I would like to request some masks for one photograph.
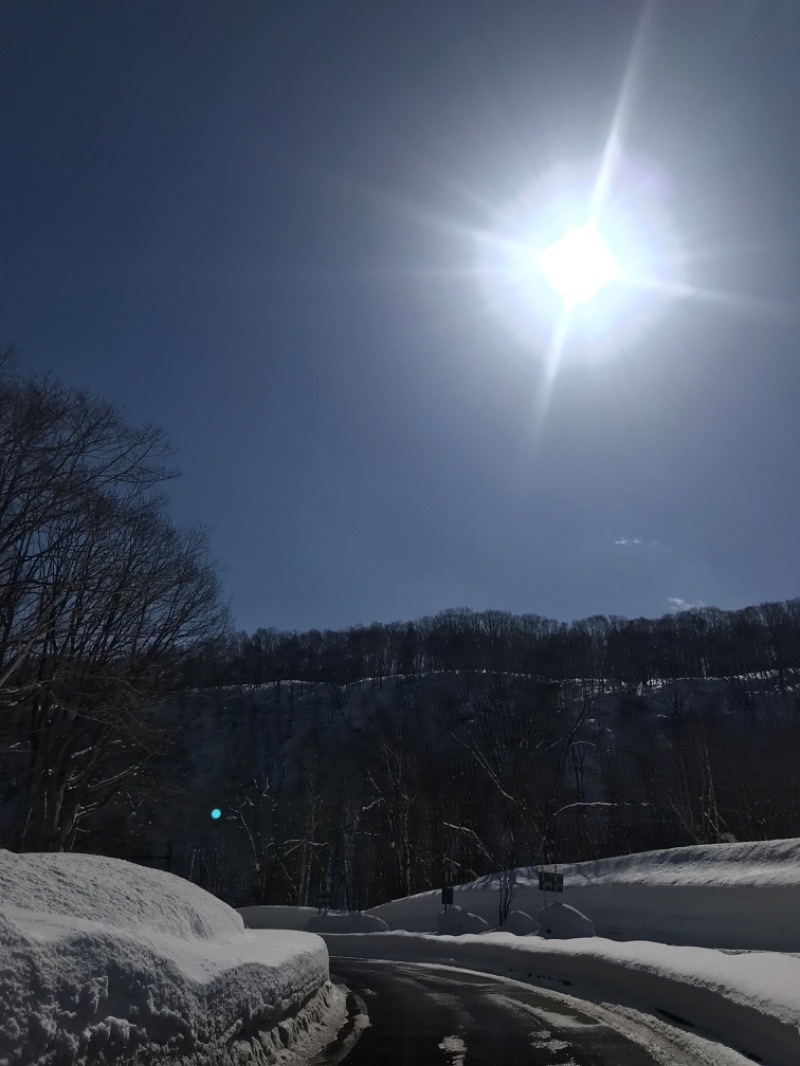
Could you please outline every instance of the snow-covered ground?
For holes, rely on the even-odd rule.
[[[48,854],[17,855],[0,851],[0,1065],[11,1066],[87,1061],[97,1064],[169,1060],[173,1062],[300,1062],[330,1039],[345,1016],[343,994],[328,981],[328,953],[324,942],[313,934],[295,931],[261,932],[246,930],[239,914],[208,893],[172,875],[113,859],[82,855]]]
[[[554,897],[590,916],[599,935],[618,940],[651,940],[665,943],[748,950],[800,951],[800,839],[684,847],[559,866],[557,871],[564,875],[564,893]],[[372,912],[385,920],[391,929],[435,932],[441,892],[433,891],[374,907]],[[500,877],[491,875],[455,888],[455,903],[495,925],[498,920]],[[513,908],[535,914],[544,901],[534,868],[514,870]]]

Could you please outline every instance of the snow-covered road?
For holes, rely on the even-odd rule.
[[[730,1048],[738,1064],[748,1059],[770,1066],[796,1066],[800,1061],[800,1029],[795,1018],[800,958],[766,952],[731,955],[711,950],[642,943],[619,944],[599,938],[552,940],[494,932],[456,936],[386,932],[375,934],[323,934],[331,956],[410,964],[427,963],[475,971],[570,995],[643,1013],[645,1027],[651,1026],[647,1018],[675,1018],[704,1044],[702,1053],[689,1060],[696,1065],[729,1060],[707,1055],[708,1045]]]

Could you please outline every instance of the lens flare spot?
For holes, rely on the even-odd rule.
[[[213,820],[217,820],[221,818],[222,813],[220,808],[216,807],[211,810],[211,817]]]

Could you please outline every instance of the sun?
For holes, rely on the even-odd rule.
[[[541,251],[536,257],[536,263],[541,274],[566,308],[589,302],[605,288],[622,277],[622,271],[619,261],[595,226],[590,223],[579,227],[571,228],[558,240]]]
[[[521,351],[543,359],[553,377],[561,366],[606,363],[637,343],[672,302],[684,293],[684,254],[675,230],[665,212],[657,179],[662,173],[655,163],[629,155],[617,162],[614,186],[606,188],[602,197],[595,193],[597,163],[556,168],[523,188],[515,199],[496,212],[489,226],[475,234],[474,271],[484,297],[484,308],[510,333]]]

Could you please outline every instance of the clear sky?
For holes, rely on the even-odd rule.
[[[597,613],[654,616],[694,601],[726,608],[800,595],[800,4],[795,0],[696,0],[643,7],[637,0],[235,0],[5,1],[0,7],[0,340],[18,345],[26,370],[46,370],[122,402],[134,420],[150,419],[168,430],[185,476],[170,489],[177,519],[208,525],[238,627],[321,628],[416,617],[453,606],[529,611],[566,620]],[[617,283],[578,309],[581,329],[553,348],[565,311],[509,298],[485,256],[500,226],[506,242],[552,222],[551,200],[581,194],[581,174],[598,174],[612,128],[619,135],[606,197],[653,261],[669,252],[667,279],[681,295]]]

